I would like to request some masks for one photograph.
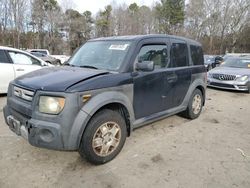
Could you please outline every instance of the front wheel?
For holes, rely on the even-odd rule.
[[[122,148],[125,142],[127,134],[126,125],[124,119],[119,112],[107,109],[101,111],[94,115],[87,126],[86,130],[84,132],[80,145],[79,152],[81,156],[86,158],[90,162],[94,164],[103,164],[112,160],[118,155]]]
[[[201,91],[199,89],[195,89],[189,101],[188,106],[185,112],[185,116],[190,119],[194,119],[198,117],[199,117],[200,114],[202,110],[203,104],[203,97]]]

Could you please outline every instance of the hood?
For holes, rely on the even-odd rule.
[[[82,81],[95,77],[107,74],[110,73],[107,71],[90,69],[75,67],[64,66],[66,67],[59,67],[45,68],[37,70],[19,77],[15,79],[14,84],[15,84],[36,90],[52,91],[59,92],[65,91],[72,86]]]
[[[250,69],[244,68],[240,68],[224,67],[217,67],[215,68],[210,71],[209,72],[209,73],[214,74],[214,73],[219,74],[224,74],[237,75],[241,76],[246,75],[250,75]]]

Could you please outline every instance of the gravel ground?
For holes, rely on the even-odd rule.
[[[105,187],[109,188],[128,187],[133,187],[142,188],[149,187],[160,188],[165,187],[196,188],[207,187],[216,188],[241,187],[250,188],[250,95],[245,93],[222,91],[220,90],[208,89],[207,94],[206,105],[201,115],[198,119],[191,121],[178,116],[173,116],[138,129],[133,132],[131,136],[127,140],[122,152],[112,161],[104,165],[98,166],[94,166],[81,159],[77,152],[63,152],[44,149],[36,148],[28,144],[25,140],[11,132],[5,124],[2,113],[2,108],[6,101],[6,96],[0,96],[0,188],[59,187]]]

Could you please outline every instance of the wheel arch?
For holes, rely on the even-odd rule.
[[[182,106],[187,107],[190,100],[190,98],[195,90],[195,89],[199,89],[202,93],[203,97],[203,106],[205,105],[206,89],[206,84],[203,80],[203,77],[202,77],[198,79],[195,79],[190,86],[188,91],[187,92],[187,93],[183,101]]]
[[[203,107],[205,104],[205,96],[206,98],[205,93],[205,89],[202,85],[198,85],[197,84],[196,89],[199,89],[201,91],[203,98]]]
[[[125,105],[119,102],[113,102],[109,103],[105,105],[100,108],[94,113],[92,117],[97,113],[102,110],[107,109],[108,109],[119,112],[124,119],[126,124],[127,130],[127,136],[130,136],[131,131],[131,127],[130,116],[129,112]]]
[[[131,125],[134,120],[134,113],[131,100],[130,101],[129,97],[122,93],[117,91],[108,91],[110,92],[105,92],[95,96],[88,101],[81,109],[76,118],[74,123],[73,123],[69,138],[70,140],[70,145],[73,145],[78,149],[83,135],[89,122],[94,115],[100,111],[104,109],[110,109],[118,111],[124,118],[126,123],[127,129],[127,136],[130,136],[132,129]]]

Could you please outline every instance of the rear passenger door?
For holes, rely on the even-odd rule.
[[[0,50],[0,93],[7,93],[8,86],[10,81],[11,81],[15,78],[13,65],[12,63],[8,57],[5,50]]]
[[[185,96],[186,96],[188,90],[191,83],[191,79],[192,73],[191,67],[189,65],[189,54],[187,45],[185,41],[177,39],[171,39],[170,62],[168,68],[174,71],[174,75],[177,77],[173,86],[174,93],[173,106],[171,107],[176,107],[180,105],[183,101]]]

